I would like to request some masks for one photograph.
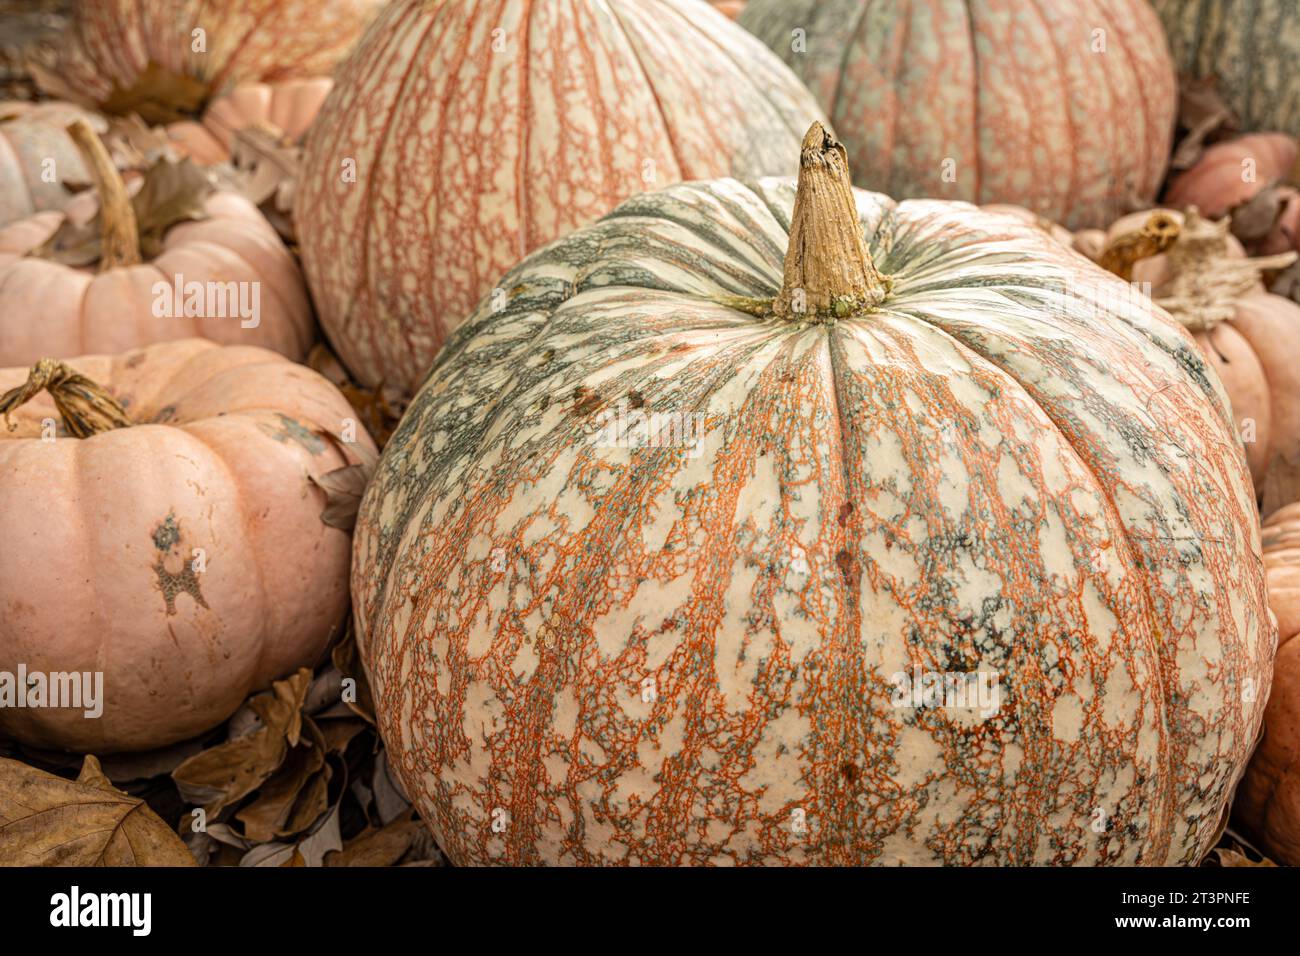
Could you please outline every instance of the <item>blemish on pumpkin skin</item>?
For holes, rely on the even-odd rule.
[[[285,443],[291,441],[298,443],[314,456],[322,453],[325,449],[325,442],[321,437],[294,419],[282,413],[276,413],[282,425],[279,429],[274,428],[263,422],[260,426],[263,432],[278,442]]]
[[[586,415],[593,414],[602,404],[599,395],[579,384],[574,390],[573,396],[574,402],[573,410],[575,414]]]
[[[189,594],[199,606],[209,609],[200,589],[197,574],[192,563],[182,555],[182,568],[180,572],[170,572],[166,566],[166,560],[180,543],[181,529],[175,515],[173,510],[154,529],[151,536],[159,556],[152,568],[157,576],[158,586],[164,598],[167,616],[176,615],[175,601],[180,593]]]

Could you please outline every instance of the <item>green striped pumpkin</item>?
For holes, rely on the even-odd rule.
[[[1212,79],[1246,131],[1277,130],[1300,136],[1300,4],[1295,0],[1152,0],[1163,23],[1180,75]]]

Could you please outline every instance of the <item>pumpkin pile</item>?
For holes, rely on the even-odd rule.
[[[840,0],[185,0],[70,4],[0,113],[0,864],[189,865],[1178,865],[1300,861],[1300,264],[1300,93],[1292,89],[1300,16],[1293,4],[1143,0],[993,0],[970,6]]]

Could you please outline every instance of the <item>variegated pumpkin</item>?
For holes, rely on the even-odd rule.
[[[329,76],[337,63],[346,56],[386,0],[95,0],[77,4],[59,50],[56,74],[70,92],[112,111],[138,111],[153,123],[176,119],[173,113],[196,111],[234,84]]]
[[[1139,202],[1152,200],[1164,176],[1175,117],[1176,79],[1160,24],[1145,0],[1081,3],[1077,0],[983,0],[979,3],[926,1],[902,3],[873,0],[750,0],[739,20],[790,64],[826,109],[854,164],[855,184],[900,198],[929,197],[1022,205],[1071,229],[1103,226]]]
[[[961,203],[895,200],[849,188],[843,150],[816,125],[805,138],[799,180],[695,182],[640,196],[526,259],[501,281],[509,301],[485,300],[442,352],[385,452],[361,506],[351,580],[360,643],[393,769],[455,863],[648,864],[1191,864],[1208,848],[1259,728],[1266,686],[1277,638],[1267,611],[1252,490],[1222,389],[1187,335],[1147,300],[1031,225]]]
[[[101,753],[154,748],[201,733],[229,717],[251,692],[318,660],[341,625],[347,604],[348,534],[321,520],[328,500],[316,480],[349,464],[348,440],[358,462],[374,456],[374,448],[342,394],[317,374],[268,350],[189,339],[131,351],[0,371],[0,620],[0,674],[42,675],[47,696],[55,674],[91,675],[94,702],[36,707],[17,704],[12,683],[0,688],[0,735],[38,746]]]
[[[342,69],[308,141],[294,203],[305,269],[322,325],[340,358],[363,384],[384,383],[414,390],[447,335],[523,254],[607,212],[629,195],[684,179],[790,173],[803,129],[821,114],[809,93],[786,67],[749,34],[698,0],[573,0],[561,4],[505,0],[495,4],[398,0],[388,6]]]
[[[1300,136],[1300,70],[1296,70],[1300,52],[1300,5],[1294,0],[1152,0],[1164,25],[1179,72],[1188,77],[1212,80],[1245,131],[1278,129]]]

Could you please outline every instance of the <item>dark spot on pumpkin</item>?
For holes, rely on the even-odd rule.
[[[325,442],[321,437],[294,419],[281,413],[277,413],[280,423],[280,428],[274,428],[264,423],[260,426],[264,432],[278,442],[285,443],[292,441],[298,443],[314,456],[319,454],[325,450]]]
[[[630,407],[638,409],[645,406],[645,399],[641,392],[633,390],[628,393],[628,399]]]
[[[540,411],[545,411],[549,408],[550,400],[549,396],[543,396],[539,403],[539,407]]]
[[[575,414],[584,415],[593,414],[601,406],[601,400],[598,394],[584,386],[580,385],[574,389],[573,397],[574,403],[573,410]]]
[[[555,348],[547,348],[542,354],[541,358],[543,363],[548,363],[554,360],[556,353]]]
[[[860,572],[858,570],[852,556],[847,550],[842,549],[836,554],[835,561],[847,585],[851,587],[855,586]]]
[[[129,355],[124,362],[125,367],[133,369],[137,367],[146,360],[146,354],[142,351],[138,351]]]
[[[157,411],[150,421],[153,423],[166,423],[175,420],[176,408],[172,405],[168,405]]]
[[[852,514],[854,507],[852,503],[846,502],[839,509],[837,517],[837,522],[842,528],[846,525],[848,517]]]
[[[153,566],[159,588],[164,598],[167,617],[176,614],[175,602],[178,596],[183,593],[190,595],[199,606],[208,609],[199,585],[197,572],[192,561],[181,554],[182,563],[180,572],[171,572],[166,565],[167,560],[180,543],[183,532],[173,511],[154,528],[151,537],[159,555]]]
[[[152,533],[152,538],[156,549],[164,553],[168,552],[180,541],[180,530],[174,511],[170,511],[166,518],[157,525]]]
[[[860,776],[860,771],[853,762],[845,762],[840,769],[841,774],[850,785],[856,784]]]

